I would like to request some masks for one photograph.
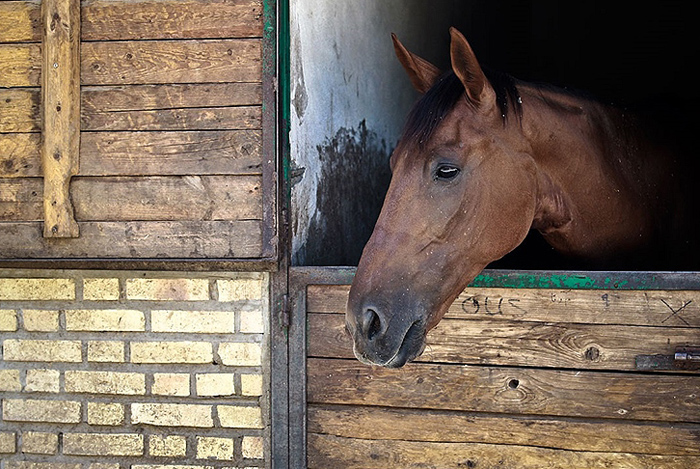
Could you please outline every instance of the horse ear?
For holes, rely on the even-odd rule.
[[[412,84],[419,92],[424,93],[428,91],[439,77],[441,72],[437,67],[426,60],[408,51],[393,32],[391,35],[393,42],[396,55],[406,71]]]
[[[487,102],[491,98],[495,98],[495,94],[478,61],[474,53],[466,39],[455,27],[450,28],[451,42],[450,52],[451,56],[451,61],[453,70],[462,83],[470,100],[477,104],[482,104]]]

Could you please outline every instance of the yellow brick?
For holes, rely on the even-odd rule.
[[[232,460],[234,455],[234,441],[230,438],[206,437],[197,437],[197,448],[196,459]]]
[[[12,369],[2,369],[0,372],[0,391],[7,392],[16,392],[21,391],[22,388],[20,380],[20,370]]]
[[[219,355],[224,365],[231,366],[260,366],[262,363],[262,349],[260,344],[254,343],[222,343],[219,347]]]
[[[257,407],[233,406],[225,405],[219,405],[217,409],[220,421],[222,427],[231,428],[262,428],[263,426],[261,409]]]
[[[240,314],[240,332],[245,333],[256,333],[260,334],[265,332],[265,325],[262,311],[259,307],[251,310],[243,310]]]
[[[112,278],[93,278],[89,279],[84,279],[83,286],[83,298],[86,300],[100,300],[104,301],[115,300],[119,300],[120,295],[119,280]]]
[[[52,310],[28,310],[24,309],[22,313],[24,329],[28,331],[40,331],[49,332],[58,330],[59,322],[59,315],[58,311]]]
[[[3,420],[8,421],[33,422],[60,423],[79,423],[81,419],[81,406],[80,402],[57,400],[13,399],[3,399]]]
[[[135,403],[131,405],[131,423],[173,427],[213,427],[212,406],[208,405],[186,404],[156,403]]]
[[[75,282],[71,279],[46,279],[24,278],[0,278],[0,300],[75,300]]]
[[[206,396],[210,397],[215,396],[227,396],[235,394],[234,385],[234,374],[218,373],[213,373],[211,374],[196,374],[196,388],[198,396]]]
[[[242,440],[242,454],[244,458],[255,459],[264,459],[264,445],[262,437],[244,436]]]
[[[164,457],[182,457],[186,456],[186,438],[183,436],[178,436],[172,435],[168,436],[156,435],[151,435],[149,438],[149,453],[151,456]]]
[[[97,362],[120,363],[125,361],[125,348],[123,342],[115,341],[88,341],[87,357],[89,362]]]
[[[173,332],[196,333],[231,333],[235,332],[234,323],[234,312],[222,311],[177,311],[155,310],[151,312],[151,328],[153,332]]]
[[[25,391],[30,392],[40,392],[57,393],[60,391],[59,387],[60,373],[58,370],[46,369],[29,369],[26,373],[26,382]]]
[[[144,439],[143,435],[135,434],[103,434],[81,433],[67,433],[63,435],[63,453],[67,455],[94,456],[139,456],[144,454]]]
[[[206,279],[128,279],[126,285],[126,293],[128,299],[140,300],[179,301],[204,301],[209,300],[209,281]]]
[[[155,395],[178,396],[190,396],[190,374],[174,373],[154,373],[154,381],[151,392]]]
[[[263,376],[256,374],[241,374],[241,394],[245,396],[259,396],[263,394]]]
[[[11,432],[0,432],[0,453],[14,453],[16,450],[16,437],[15,433]]]
[[[263,278],[250,278],[248,279],[217,280],[217,286],[219,294],[219,301],[225,302],[238,301],[259,300],[263,299]]]
[[[33,432],[29,431],[22,434],[22,445],[21,449],[22,453],[35,454],[47,454],[52,455],[57,453],[58,447],[58,434],[39,432]]]
[[[163,363],[194,364],[213,363],[213,348],[210,343],[202,342],[132,342],[130,346],[131,350],[131,361],[134,363]]]
[[[124,424],[125,414],[123,405],[116,403],[108,403],[88,402],[88,424],[93,425],[116,426]]]
[[[69,370],[65,372],[65,392],[74,393],[112,394],[129,395],[140,395],[145,394],[145,375],[141,373],[97,371],[81,371]]]
[[[66,318],[66,330],[71,331],[93,331],[136,332],[145,330],[145,318],[143,312],[136,310],[118,310],[69,310],[65,312]]]
[[[12,332],[17,330],[17,316],[15,310],[0,309],[0,331],[7,332]]]
[[[75,463],[66,463],[44,462],[15,461],[14,461],[9,461],[5,463],[4,469],[81,469],[81,464]]]
[[[81,342],[72,340],[23,340],[9,339],[4,341],[3,346],[3,356],[6,361],[54,362],[82,362]]]

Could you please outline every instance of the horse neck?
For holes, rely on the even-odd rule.
[[[649,218],[649,206],[656,197],[655,189],[659,185],[650,179],[661,169],[635,159],[642,155],[646,146],[622,114],[596,103],[559,91],[524,84],[519,87],[523,103],[522,129],[530,145],[540,173],[540,203],[545,209],[541,226],[537,226],[554,247],[572,254],[585,256],[600,250],[602,245],[611,248],[628,244],[631,239],[648,239],[654,223]],[[555,223],[547,223],[547,217],[553,214]]]

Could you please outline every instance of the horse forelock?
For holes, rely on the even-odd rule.
[[[460,98],[464,97],[472,108],[477,108],[478,104],[470,99],[466,93],[464,87],[454,71],[450,70],[441,75],[432,87],[418,100],[409,113],[401,138],[402,142],[414,141],[422,148],[432,136],[441,122],[453,109]],[[518,121],[522,115],[522,106],[520,96],[513,77],[507,74],[484,69],[486,75],[496,94],[496,101],[505,125],[512,108]]]

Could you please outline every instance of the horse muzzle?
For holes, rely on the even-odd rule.
[[[365,364],[382,366],[390,368],[399,368],[418,357],[423,351],[425,347],[425,337],[427,332],[423,318],[406,319],[406,315],[395,314],[390,316],[381,309],[374,307],[363,307],[358,313],[349,307],[346,318],[346,327],[353,337],[354,345],[353,350],[357,359]]]

